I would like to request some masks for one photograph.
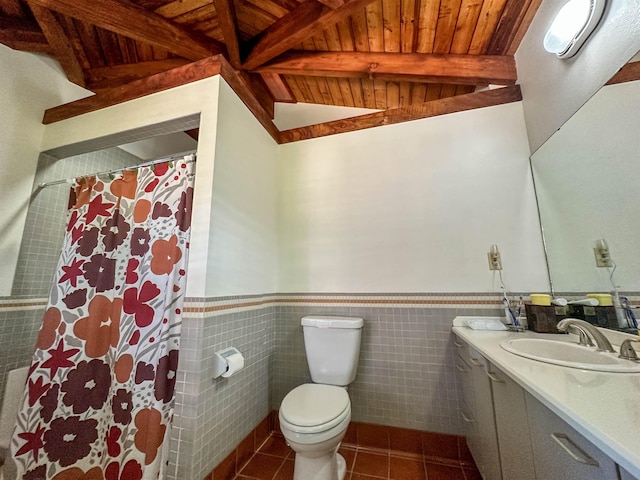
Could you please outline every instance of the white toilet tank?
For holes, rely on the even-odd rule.
[[[358,364],[363,323],[363,318],[329,316],[305,316],[300,320],[303,328],[306,356],[313,383],[341,386],[348,386],[355,378]]]

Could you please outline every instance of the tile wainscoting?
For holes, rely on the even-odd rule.
[[[292,388],[309,380],[299,318],[311,314],[358,316],[365,319],[358,376],[350,390],[354,421],[372,424],[457,435],[462,429],[457,415],[459,387],[454,373],[453,350],[450,334],[451,320],[457,315],[497,315],[501,313],[499,294],[279,294],[187,299],[184,306],[180,357],[167,479],[202,479],[235,449],[250,432],[273,410],[277,410],[283,397]],[[18,299],[9,297],[0,299],[0,351],[7,356],[0,365],[0,394],[7,369],[28,365],[46,304],[45,298]],[[214,352],[233,345],[245,355],[246,367],[232,378],[214,380],[209,376]]]
[[[300,317],[311,314],[357,316],[365,319],[358,376],[349,389],[352,402],[353,421],[357,422],[456,435],[462,432],[458,411],[459,388],[455,374],[453,345],[450,334],[451,322],[456,315],[499,315],[501,311],[499,294],[284,294],[188,299],[184,307],[181,355],[178,376],[174,425],[172,432],[169,478],[202,478],[229,455],[272,410],[277,410],[284,395],[294,387],[310,380],[305,357]],[[209,374],[214,352],[235,345],[245,356],[245,368],[233,377],[213,380]]]

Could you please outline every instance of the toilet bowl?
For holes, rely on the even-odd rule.
[[[296,453],[295,459],[294,480],[343,480],[346,472],[346,462],[337,452],[351,419],[351,404],[345,388],[331,385],[313,384],[304,384],[292,390],[283,400],[279,413],[280,427],[287,443]]]
[[[346,472],[346,462],[337,452],[351,418],[351,403],[345,387],[354,381],[358,365],[363,318],[328,316],[306,316],[301,319],[303,330],[306,357],[312,382],[298,386],[288,393],[282,402],[279,413],[280,428],[288,444],[295,452],[294,480],[343,480]]]

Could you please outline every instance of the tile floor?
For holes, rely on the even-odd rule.
[[[480,475],[467,448],[463,438],[450,436],[444,438],[440,435],[424,433],[412,443],[412,447],[395,450],[388,448],[363,447],[357,444],[343,443],[340,451],[347,463],[347,474],[344,480],[482,480]],[[282,436],[274,432],[265,441],[234,478],[238,480],[292,480],[294,467],[294,454],[286,444]]]

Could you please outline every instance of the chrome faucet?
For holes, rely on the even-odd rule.
[[[632,342],[640,342],[636,339],[627,339],[623,341],[620,347],[620,352],[619,357],[625,359],[635,361],[640,361],[636,351],[632,346]]]
[[[571,326],[579,327],[587,332],[592,337],[596,344],[598,351],[606,351],[615,353],[615,351],[607,338],[593,325],[583,320],[572,318],[566,318],[557,323],[557,330],[564,332]]]
[[[573,324],[568,327],[567,331],[575,330],[579,336],[579,345],[588,346],[592,347],[595,346],[588,333],[583,327]]]

